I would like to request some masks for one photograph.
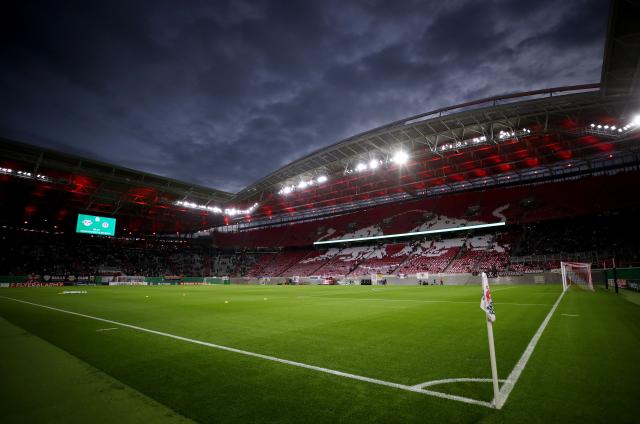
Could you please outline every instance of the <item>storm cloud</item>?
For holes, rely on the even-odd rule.
[[[599,81],[609,5],[601,0],[570,1],[468,1],[311,1],[59,2],[9,1],[0,18],[0,135],[153,173],[234,192],[299,157],[367,129],[428,110],[478,98],[510,92]]]

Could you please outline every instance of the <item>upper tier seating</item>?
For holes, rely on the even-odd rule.
[[[493,188],[481,191],[458,193],[366,208],[352,213],[301,223],[293,223],[284,227],[269,227],[230,233],[213,233],[218,245],[228,247],[272,247],[311,246],[313,241],[340,238],[348,234],[376,234],[380,232],[386,234],[402,233],[422,229],[434,229],[438,223],[433,221],[434,216],[447,216],[452,227],[458,219],[465,220],[470,225],[474,222],[493,222],[506,220],[510,224],[516,223],[525,224],[545,220],[586,215],[608,210],[614,207],[621,208],[635,206],[639,200],[626,194],[635,192],[637,182],[640,178],[640,172],[632,171],[613,175],[604,175],[573,180],[517,187]]]
[[[359,264],[350,274],[354,276],[375,274],[379,273],[384,274],[388,274],[394,271],[408,256],[410,251],[406,251],[407,243],[398,243],[396,244],[386,244],[375,249],[364,259]]]

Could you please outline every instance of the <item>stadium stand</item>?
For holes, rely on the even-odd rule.
[[[627,208],[637,203],[637,199],[625,195],[635,191],[634,181],[640,180],[640,171],[632,171],[611,175],[602,175],[549,183],[466,192],[374,207],[338,216],[297,223],[286,223],[287,232],[280,227],[257,228],[233,232],[214,232],[213,236],[219,246],[246,248],[310,246],[314,241],[354,237],[360,235],[392,234],[440,228],[457,225],[506,220],[509,224],[527,224],[550,220],[593,214],[605,211],[613,206],[619,209]]]
[[[420,272],[439,273],[444,271],[458,254],[464,241],[463,239],[456,238],[454,239],[446,239],[439,241],[428,241],[418,244],[412,254],[410,259],[401,267],[395,272],[399,274],[414,274]]]
[[[409,253],[406,249],[408,245],[405,243],[394,243],[380,246],[371,251],[369,255],[361,261],[358,266],[349,274],[355,276],[359,275],[382,274],[390,274],[408,257]]]
[[[340,247],[319,250],[308,248],[265,253],[249,250],[233,252],[216,249],[207,244],[205,240],[132,240],[47,234],[5,229],[2,233],[2,242],[5,247],[0,258],[0,272],[6,275],[37,273],[60,274],[94,274],[106,270],[116,270],[125,275],[174,275],[299,276],[321,275],[344,276],[364,276],[376,273],[389,274],[413,274],[417,272],[448,273],[488,272],[503,275],[516,275],[557,268],[561,259],[571,256],[597,264],[616,255],[621,263],[628,265],[640,263],[639,247],[632,241],[640,238],[640,231],[628,225],[637,215],[634,209],[623,212],[582,216],[565,220],[553,220],[513,227],[499,232],[453,238],[424,238],[407,242]]]

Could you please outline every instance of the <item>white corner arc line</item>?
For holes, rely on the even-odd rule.
[[[351,379],[394,388],[402,390],[460,402],[482,406],[489,408],[494,408],[493,404],[485,401],[418,388],[411,386],[354,374],[285,359],[211,343],[137,326],[116,321],[80,313],[26,301],[4,296],[0,297],[5,299],[68,314],[121,326],[136,330],[191,343],[253,357],[325,373]]]
[[[534,335],[520,358],[509,375],[504,385],[500,388],[499,395],[499,400],[496,405],[496,409],[501,409],[506,402],[508,398],[524,369],[545,329],[563,297],[565,293],[564,289],[543,321]]]
[[[437,385],[454,383],[463,382],[478,382],[482,383],[494,381],[490,378],[452,378],[450,379],[434,380],[412,386],[416,388],[421,388],[433,386]],[[505,382],[506,380],[500,378],[499,382]]]

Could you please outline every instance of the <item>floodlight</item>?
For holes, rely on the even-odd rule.
[[[377,168],[379,165],[379,161],[375,159],[371,159],[369,163],[369,168],[373,170]]]
[[[408,161],[409,157],[407,153],[403,151],[397,151],[393,157],[393,162],[394,162],[399,165],[403,165],[404,164]]]
[[[323,175],[322,175],[317,178],[317,181],[319,184],[324,183],[328,180],[327,176]]]
[[[306,181],[302,180],[298,183],[298,188],[303,189],[307,187],[308,183]]]
[[[356,166],[356,171],[361,172],[367,169],[367,165],[363,163],[358,163]]]

